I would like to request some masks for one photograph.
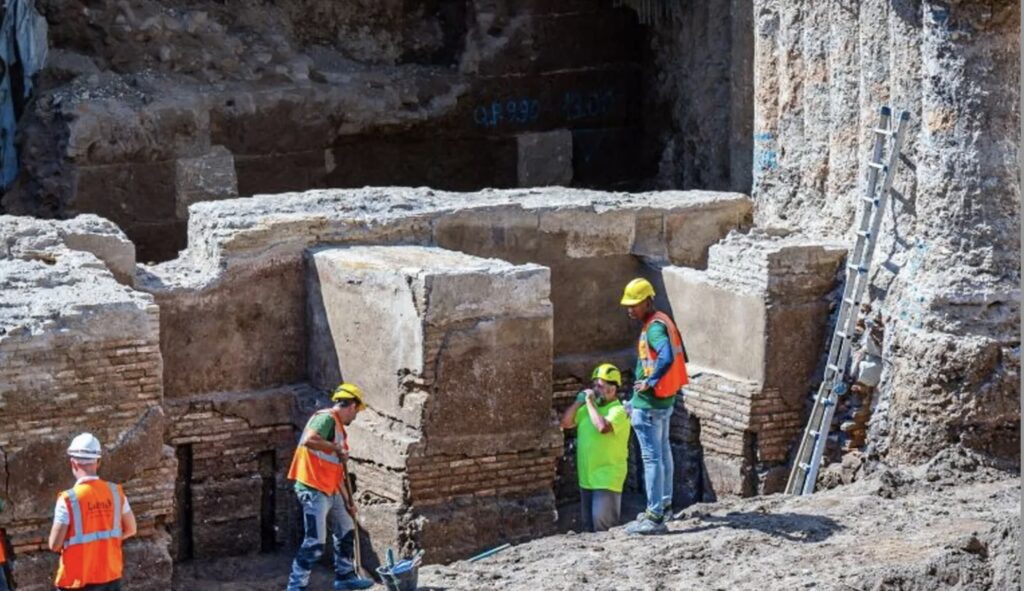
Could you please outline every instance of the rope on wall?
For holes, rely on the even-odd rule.
[[[646,25],[657,24],[661,18],[669,18],[680,9],[680,0],[614,0],[614,6],[627,6],[633,10],[638,14],[640,23]]]

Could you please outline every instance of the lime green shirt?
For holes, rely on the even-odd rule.
[[[313,416],[305,428],[315,431],[320,437],[329,442],[334,441],[335,431],[335,423],[333,417],[327,413]],[[299,481],[295,481],[294,489],[297,491],[318,491],[313,487],[311,487]]]
[[[657,398],[652,387],[644,392],[634,393],[630,401],[632,407],[638,409],[662,409],[674,407],[675,402],[675,395],[664,398]],[[649,327],[647,333],[650,349],[656,349],[669,339],[666,327],[660,322],[654,322]],[[642,362],[638,359],[634,370],[635,381],[638,382],[644,378]]]
[[[627,472],[628,444],[631,426],[625,408],[618,400],[598,407],[598,413],[612,425],[612,432],[601,434],[592,422],[586,405],[581,406],[577,411],[575,418],[577,426],[577,464],[579,485],[582,489],[593,490],[608,490],[621,493]]]

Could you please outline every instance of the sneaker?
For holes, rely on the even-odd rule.
[[[638,515],[636,520],[628,524],[625,530],[627,534],[645,533],[641,530],[649,529],[652,525],[666,529],[662,522],[663,518],[648,512],[643,512]]]
[[[372,580],[359,577],[354,571],[343,577],[336,577],[333,584],[333,588],[335,591],[358,590],[367,589],[371,588],[374,584]]]
[[[651,512],[645,510],[645,511],[638,513],[634,521],[639,522],[646,519],[660,523],[666,520],[668,514],[658,515]]]
[[[653,535],[664,534],[668,532],[667,526],[661,522],[657,522],[647,519],[637,522],[637,526],[630,533],[642,535]]]

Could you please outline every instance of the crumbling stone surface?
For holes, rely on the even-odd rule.
[[[1018,184],[1020,43],[1020,7],[1014,2],[948,3],[862,2],[853,7],[768,0],[755,0],[755,136],[754,189],[758,225],[791,227],[813,236],[853,240],[854,220],[864,188],[871,135],[883,103],[911,114],[890,208],[885,215],[868,298],[885,331],[881,353],[885,363],[868,437],[869,455],[895,464],[922,461],[943,447],[959,442],[987,452],[993,459],[1015,467],[1019,462],[1020,193]]]
[[[308,255],[311,335],[310,379],[320,389],[331,389],[344,378],[364,387],[369,407],[349,429],[353,468],[373,509],[368,527],[379,555],[388,546],[423,547],[439,560],[453,559],[513,539],[523,539],[550,532],[554,515],[552,483],[561,437],[550,416],[551,396],[552,327],[548,269],[533,264],[517,265],[436,248],[410,246],[319,248]],[[393,515],[385,515],[383,502],[391,507]]]
[[[514,0],[338,3],[320,0],[231,5],[142,0],[129,6],[114,0],[95,2],[37,2],[50,27],[51,57],[21,125],[27,132],[19,147],[25,173],[17,187],[3,196],[3,212],[61,217],[78,212],[93,212],[116,221],[136,243],[143,261],[170,260],[184,244],[186,226],[181,207],[201,196],[177,182],[179,161],[204,157],[216,145],[230,151],[240,195],[338,187],[399,184],[465,191],[530,184],[567,184],[573,176],[581,186],[612,187],[641,181],[641,160],[634,157],[640,138],[642,31],[632,13],[607,1],[554,3]],[[524,133],[556,132],[573,140],[560,145],[558,176],[536,177],[537,166],[519,160],[516,139]]]
[[[726,494],[752,495],[756,492],[778,492],[786,482],[780,477],[790,448],[801,432],[805,395],[813,383],[829,313],[829,294],[833,289],[840,262],[845,258],[845,250],[833,244],[795,235],[782,236],[756,230],[746,235],[732,234],[710,249],[707,271],[671,266],[662,271],[675,320],[682,333],[691,365],[691,384],[686,388],[685,406],[700,422],[700,438],[711,499]]]
[[[134,250],[111,223],[94,217],[55,223],[5,216],[0,217],[0,235],[3,239],[0,263],[0,411],[5,419],[0,426],[0,493],[9,505],[0,520],[24,569],[16,574],[20,589],[44,589],[52,586],[53,566],[46,544],[56,493],[74,484],[64,451],[71,438],[84,430],[96,434],[106,446],[101,475],[123,483],[139,522],[139,547],[157,558],[144,560],[138,574],[148,580],[142,588],[165,589],[171,575],[168,561],[166,536],[159,533],[173,514],[174,458],[163,445],[162,380],[163,365],[158,346],[159,316],[152,297],[119,284],[114,272],[124,278]]]

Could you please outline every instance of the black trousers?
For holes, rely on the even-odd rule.
[[[58,588],[58,591],[121,591],[122,588],[120,579],[101,584],[92,584],[76,589],[68,589]]]

